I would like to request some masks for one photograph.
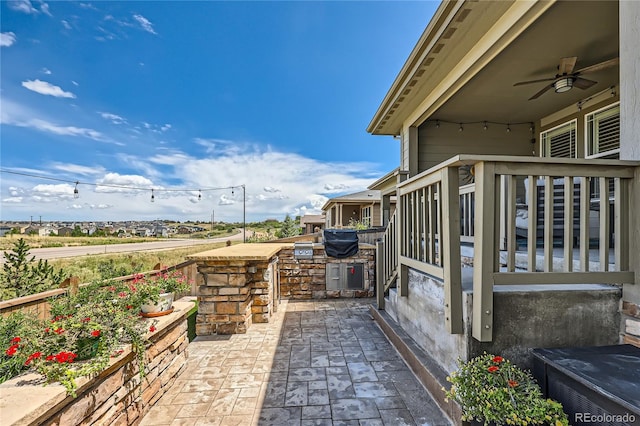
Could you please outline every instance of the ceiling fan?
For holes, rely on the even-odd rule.
[[[619,59],[618,57],[574,71],[577,57],[566,57],[561,59],[558,67],[558,72],[555,77],[519,82],[513,85],[517,86],[541,82],[552,81],[552,83],[547,85],[541,90],[528,99],[531,100],[536,99],[548,90],[553,88],[556,93],[560,93],[568,91],[574,86],[584,90],[590,88],[598,82],[581,77],[581,75],[598,71],[618,65]]]

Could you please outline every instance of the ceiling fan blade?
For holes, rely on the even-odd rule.
[[[598,71],[615,66],[619,64],[619,58],[617,57],[612,59],[596,64],[586,67],[576,71],[575,74],[581,74]]]
[[[514,84],[514,87],[517,86],[529,84],[542,82],[547,81],[552,81],[557,79],[554,77],[551,78],[546,78],[542,79],[534,80],[519,82]]]
[[[529,100],[533,100],[537,98],[547,91],[552,88],[552,85],[546,85],[544,88],[532,96]]]
[[[573,73],[572,72],[575,66],[576,60],[577,62],[577,57],[564,57],[566,58],[561,58],[560,63],[558,69],[558,74],[560,75]]]
[[[595,81],[579,77],[577,77],[573,82],[574,86],[584,90],[589,88],[598,83]]]

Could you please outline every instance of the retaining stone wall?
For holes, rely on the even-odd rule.
[[[156,325],[157,330],[150,338],[151,344],[145,352],[146,359],[145,376],[141,381],[135,355],[129,348],[119,357],[114,359],[110,367],[94,379],[78,379],[79,386],[76,399],[66,395],[64,388],[60,385],[50,385],[43,387],[39,375],[32,373],[26,376],[20,376],[2,384],[0,388],[0,408],[3,424],[61,425],[137,425],[148,411],[170,387],[185,368],[188,356],[187,313],[193,306],[193,302],[175,301],[173,313],[164,317],[158,317]]]

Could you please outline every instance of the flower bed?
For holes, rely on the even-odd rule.
[[[36,373],[23,374],[0,384],[0,409],[3,425],[18,424],[40,424],[44,423],[63,424],[135,424],[164,393],[186,366],[188,340],[187,333],[187,315],[194,306],[193,300],[183,299],[174,303],[174,310],[172,314],[153,320],[139,320],[147,321],[151,330],[147,336],[151,344],[144,350],[145,365],[144,378],[139,374],[138,361],[129,344],[118,357],[110,359],[106,369],[93,378],[80,377],[76,381],[75,398],[69,395],[66,388],[60,384],[51,384],[44,386],[44,377]]]

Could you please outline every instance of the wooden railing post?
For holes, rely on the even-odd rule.
[[[386,277],[384,265],[385,257],[385,250],[383,241],[376,241],[376,295],[377,307],[379,310],[383,310],[385,306],[384,298],[385,294],[385,283]]]
[[[493,326],[493,276],[496,260],[496,231],[499,231],[499,214],[496,218],[496,192],[496,186],[495,163],[480,162],[475,165],[476,177],[476,196],[474,251],[473,291],[473,308],[472,331],[473,337],[479,341],[483,342],[492,340]]]
[[[442,206],[442,236],[441,240],[442,260],[444,271],[444,285],[445,321],[448,331],[452,334],[463,334],[462,295],[461,274],[460,235],[461,226],[460,221],[460,204],[459,186],[458,184],[459,176],[457,167],[448,167],[442,170],[442,192],[441,196]]]

